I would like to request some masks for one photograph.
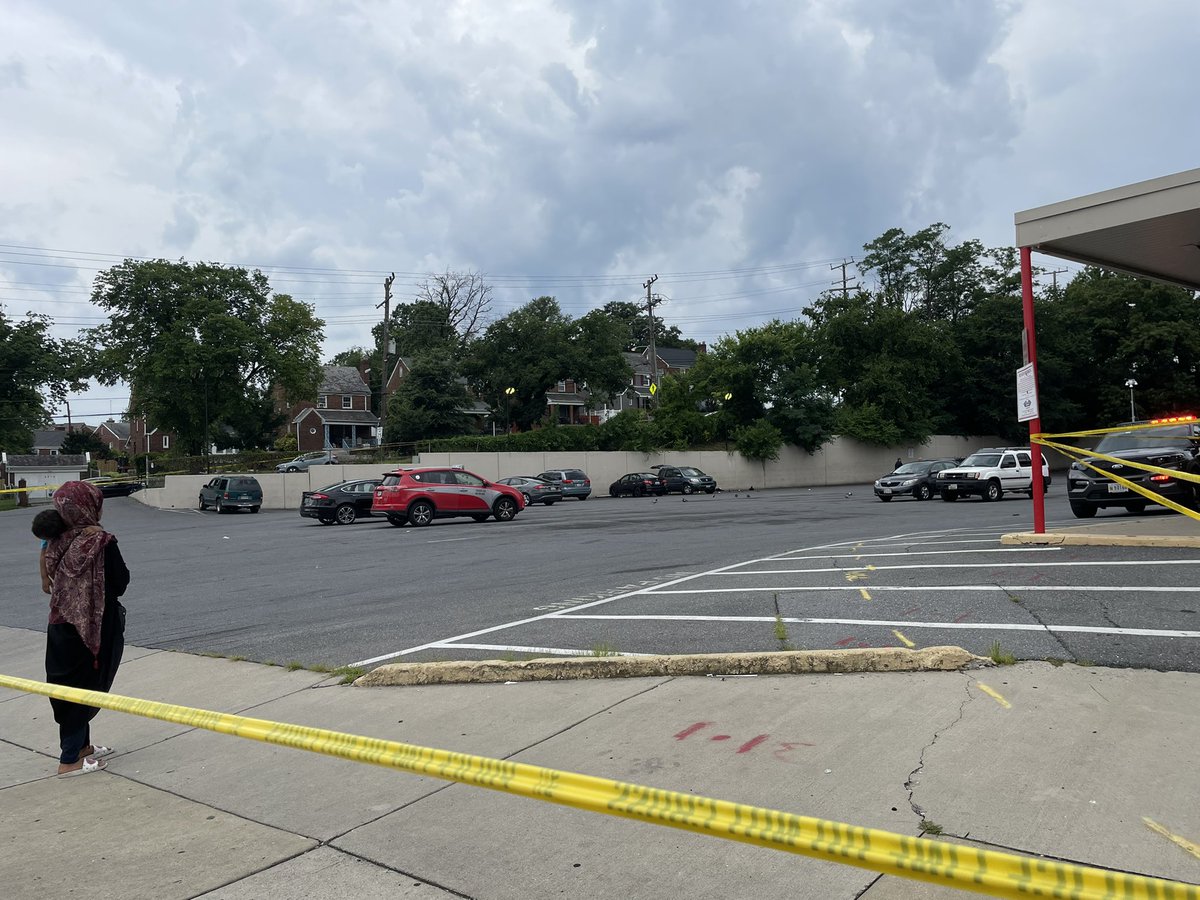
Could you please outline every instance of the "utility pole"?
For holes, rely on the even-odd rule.
[[[849,278],[847,274],[847,267],[854,262],[853,257],[849,260],[844,259],[840,264],[832,264],[830,267],[831,271],[841,268],[841,279],[832,283],[835,288],[840,282],[844,300],[848,299],[848,292],[851,287],[856,287],[858,286],[849,284]]]
[[[391,288],[395,277],[394,272],[384,279],[384,300],[376,308],[383,307],[384,313],[382,336],[381,364],[380,417],[381,421],[380,444],[384,443],[383,434],[386,426],[387,410],[387,383],[389,376],[388,368],[389,346],[390,303],[392,297]]]
[[[651,372],[651,393],[652,401],[657,402],[657,384],[658,378],[656,344],[655,334],[656,330],[653,309],[657,302],[661,302],[661,298],[656,300],[651,293],[651,285],[659,279],[656,273],[650,277],[643,285],[646,290],[646,299],[649,324],[649,341]]]
[[[1070,270],[1063,268],[1065,269],[1057,269],[1051,270],[1048,274],[1052,275],[1052,290],[1056,296],[1058,291],[1057,284],[1057,275],[1060,274],[1066,273]]]

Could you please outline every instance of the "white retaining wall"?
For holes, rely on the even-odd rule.
[[[964,457],[980,447],[1004,445],[1000,438],[933,436],[924,445],[886,449],[864,445],[848,438],[837,438],[813,454],[790,446],[782,448],[779,459],[763,463],[746,460],[734,451],[667,452],[652,454],[630,452],[422,453],[418,465],[459,465],[490,480],[517,474],[535,475],[552,468],[583,468],[592,480],[594,494],[607,494],[608,485],[625,473],[644,470],[656,463],[696,466],[715,477],[722,489],[735,490],[867,483],[891,471],[896,458]],[[309,472],[255,475],[263,489],[265,509],[298,509],[302,492],[327,486],[342,480],[374,476],[397,468],[396,464],[314,466]],[[166,476],[165,488],[144,490],[132,496],[156,508],[196,508],[200,488],[212,475]],[[1064,469],[1067,463],[1056,454],[1048,454],[1052,469]]]

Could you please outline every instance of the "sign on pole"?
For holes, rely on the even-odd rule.
[[[1039,418],[1038,396],[1033,364],[1027,364],[1018,369],[1016,373],[1018,421],[1024,422]]]

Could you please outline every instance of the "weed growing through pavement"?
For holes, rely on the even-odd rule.
[[[341,677],[341,684],[349,684],[366,673],[366,670],[357,666],[342,666],[332,670],[331,674]]]
[[[935,822],[923,818],[920,824],[921,834],[942,835],[944,832],[944,828]]]
[[[786,625],[783,621],[782,616],[777,613],[774,626],[775,637],[779,644],[781,650],[788,651],[795,649],[790,641]]]
[[[1015,656],[1010,652],[1003,649],[998,641],[994,641],[991,646],[987,655],[998,665],[1011,665],[1015,664],[1016,660]]]
[[[288,672],[304,669],[305,665],[301,662],[297,660],[291,660],[285,665]]]
[[[614,657],[620,655],[619,651],[612,645],[602,643],[593,646],[591,653],[592,657]]]

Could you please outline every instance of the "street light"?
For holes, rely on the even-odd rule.
[[[1130,395],[1130,411],[1131,423],[1136,422],[1136,418],[1134,404],[1134,389],[1138,384],[1137,380],[1133,378],[1130,378],[1125,381],[1125,386],[1129,389]]]
[[[511,398],[515,393],[515,388],[510,386],[505,388],[506,402],[506,434],[511,433]]]

